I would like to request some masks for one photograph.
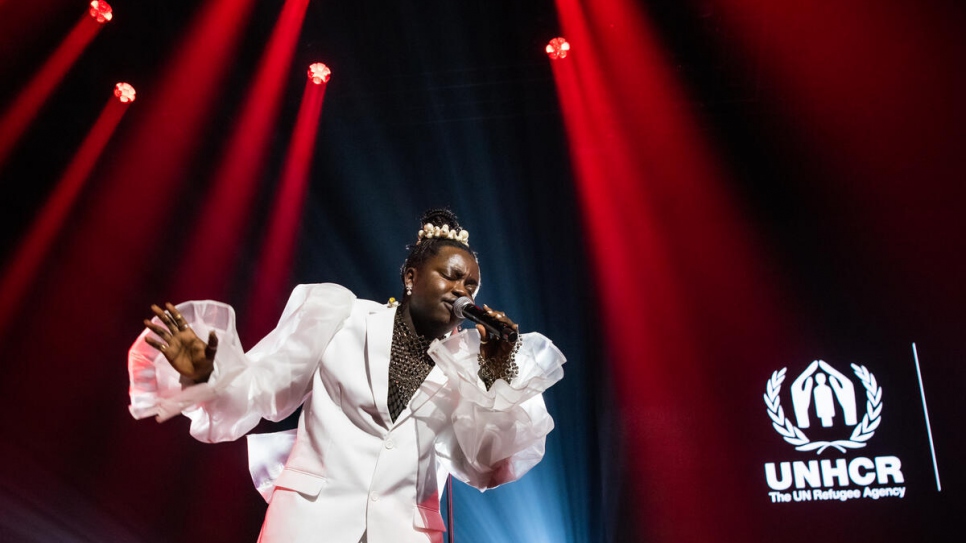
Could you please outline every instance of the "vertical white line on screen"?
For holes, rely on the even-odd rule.
[[[930,447],[936,480],[937,491],[941,491],[941,486],[933,439],[932,435],[930,421],[925,396],[918,355],[915,343],[913,341],[912,347],[917,373],[922,400],[927,431]]]

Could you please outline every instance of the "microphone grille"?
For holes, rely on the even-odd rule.
[[[472,300],[467,297],[459,297],[453,304],[453,312],[456,317],[462,319],[466,318],[464,311],[467,307],[474,305]]]

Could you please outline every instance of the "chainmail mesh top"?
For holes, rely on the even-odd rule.
[[[389,368],[389,389],[387,401],[393,423],[433,368],[434,362],[427,352],[432,339],[417,335],[405,322],[402,311],[397,310],[394,319]]]

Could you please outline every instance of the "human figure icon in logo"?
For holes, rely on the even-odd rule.
[[[822,427],[831,427],[835,416],[835,403],[839,403],[845,424],[852,426],[857,425],[857,417],[854,385],[847,377],[824,361],[816,359],[795,379],[790,388],[793,406],[798,427],[810,428],[809,412],[814,403],[815,413],[822,422]]]
[[[827,376],[823,373],[816,373],[815,378],[816,384],[813,391],[814,397],[814,402],[816,413],[821,421],[823,427],[832,427],[835,410],[832,389],[826,384]]]
[[[842,410],[844,421],[846,425],[853,426],[857,424],[857,410],[854,386],[852,382],[843,374],[824,361],[819,361],[819,367],[829,375],[828,381]]]

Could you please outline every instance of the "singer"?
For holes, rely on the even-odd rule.
[[[549,339],[537,333],[515,335],[518,327],[507,315],[483,305],[475,318],[514,334],[490,335],[482,324],[459,331],[460,319],[452,310],[455,300],[465,297],[472,301],[480,288],[480,268],[465,231],[448,209],[427,211],[401,270],[402,300],[383,303],[358,299],[348,290],[335,284],[304,284],[295,288],[275,329],[246,352],[235,330],[235,313],[230,306],[210,300],[152,306],[154,316],[129,351],[131,411],[135,418],[156,417],[160,422],[181,413],[191,419],[190,434],[204,442],[234,441],[249,432],[263,418],[277,422],[302,407],[297,431],[248,435],[250,467],[254,483],[268,503],[259,542],[442,543],[445,527],[439,512],[441,487],[448,474],[483,491],[520,478],[542,459],[552,422],[541,393],[562,377],[565,358]]]

